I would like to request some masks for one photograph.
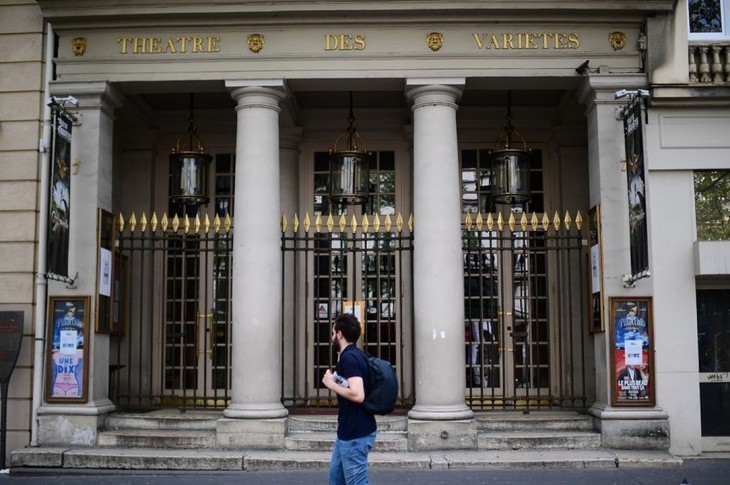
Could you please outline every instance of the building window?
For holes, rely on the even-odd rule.
[[[702,40],[703,39],[715,39],[726,38],[730,36],[730,25],[728,25],[727,14],[730,9],[730,0],[688,0],[688,12],[689,34],[690,39]]]
[[[730,171],[703,171],[694,173],[694,184],[697,240],[730,240]]]

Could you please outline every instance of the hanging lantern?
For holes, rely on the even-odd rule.
[[[367,200],[369,192],[369,169],[373,155],[367,152],[365,140],[357,132],[353,111],[352,91],[350,94],[350,109],[347,129],[335,141],[334,148],[329,150],[330,180],[330,199],[333,203],[348,204],[362,204]],[[344,136],[347,145],[341,151],[338,145],[342,140]]]
[[[532,154],[524,139],[512,125],[511,104],[511,92],[508,92],[507,123],[504,130],[495,143],[495,149],[490,155],[491,179],[490,177],[492,202],[499,204],[508,204],[512,206],[518,206],[527,203],[530,199],[530,187],[529,183],[530,165]],[[517,135],[521,140],[522,148],[512,148],[513,134]]]
[[[207,194],[209,168],[212,157],[206,152],[197,132],[197,128],[193,112],[193,97],[191,93],[190,104],[190,115],[187,129],[178,139],[169,157],[171,174],[170,199],[173,203],[180,203],[188,205],[199,206],[210,202]]]

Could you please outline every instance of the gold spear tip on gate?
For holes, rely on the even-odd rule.
[[[390,216],[390,214],[386,214],[385,223],[385,227],[388,232],[392,231],[391,230],[392,224]]]
[[[320,214],[317,214],[317,216],[315,220],[315,228],[317,233],[321,232],[322,226],[323,224],[322,219]]]
[[[130,232],[134,232],[135,231],[136,223],[136,217],[134,212],[133,211],[130,217],[129,224]]]
[[[184,233],[187,234],[189,230],[190,226],[190,222],[189,218],[187,214],[185,214],[183,225]]]
[[[549,227],[550,223],[549,216],[548,218],[547,212],[545,212],[543,213],[542,224],[542,229],[545,231],[547,231]]]
[[[224,226],[226,233],[230,233],[230,232],[232,225],[232,221],[229,213],[227,211],[226,214],[224,221]]]
[[[216,214],[214,218],[213,224],[214,230],[215,233],[218,234],[221,226],[221,222],[220,218],[218,214]]]
[[[328,227],[328,232],[332,232],[334,225],[334,220],[331,214],[329,214],[326,223],[327,229]]]
[[[207,235],[209,231],[210,227],[210,222],[208,214],[206,213],[204,216],[203,225],[204,233]]]
[[[511,212],[510,215],[508,222],[509,223],[510,231],[513,232],[514,232],[515,224],[516,221],[515,220],[514,213]]]
[[[570,230],[570,227],[572,220],[568,211],[566,210],[564,221],[566,230]]]
[[[308,233],[310,229],[311,225],[311,222],[310,217],[307,210],[307,212],[305,212],[305,216],[304,227],[305,233]],[[319,230],[316,231],[319,232]]]
[[[173,232],[177,232],[179,227],[180,222],[179,218],[177,214],[175,214],[172,221],[172,226]]]
[[[476,220],[476,226],[478,231],[481,231],[484,223],[483,218],[481,212],[478,212]]]
[[[146,214],[143,212],[140,219],[140,229],[141,233],[144,233],[146,229],[147,223],[147,221]]]
[[[471,213],[467,213],[467,215],[465,219],[465,226],[467,230],[467,231],[471,231],[472,225]]]
[[[363,232],[367,232],[367,231],[370,226],[369,220],[368,219],[367,214],[363,214],[362,223]]]
[[[497,221],[497,225],[499,230],[499,232],[503,232],[504,226],[504,221],[503,216],[501,212],[499,212]]]
[[[538,224],[538,220],[537,216],[535,212],[533,212],[531,219],[531,227],[533,231],[536,231],[537,229]]]
[[[488,231],[492,232],[494,225],[494,221],[491,211],[489,214],[488,212],[487,223],[487,227]]]
[[[201,223],[200,218],[198,214],[196,214],[196,216],[193,222],[194,233],[197,234],[198,234],[200,229]]]
[[[163,213],[163,216],[161,222],[161,227],[163,231],[167,231],[168,225],[168,218],[166,213]]]
[[[412,234],[414,227],[414,217],[412,213],[411,214],[409,218],[409,229]]]
[[[520,224],[523,232],[527,231],[528,220],[527,217],[526,213],[523,212],[520,220]]]
[[[403,226],[403,219],[400,212],[398,215],[396,221],[396,226],[398,230],[398,232],[402,232]]]
[[[153,211],[152,216],[150,222],[151,228],[151,232],[155,232],[158,224],[158,220],[156,214],[157,213]]]
[[[358,225],[355,215],[353,214],[351,218],[350,227],[352,231],[353,235],[356,232]]]
[[[293,215],[292,222],[293,233],[296,234],[298,230],[299,224],[299,220],[297,215],[296,213]]]
[[[381,226],[379,215],[378,213],[374,214],[373,227],[376,232],[379,232],[380,224]]]
[[[553,225],[556,231],[559,229],[560,225],[560,219],[559,215],[557,211],[556,210],[553,219]]]
[[[343,214],[340,215],[340,216],[338,225],[341,233],[344,232],[345,229],[347,225],[347,224],[344,212]]]
[[[286,216],[283,212],[282,214],[281,220],[280,224],[282,234],[283,233],[286,231],[287,225],[287,221]]]
[[[125,222],[123,216],[121,212],[120,211],[118,218],[118,226],[119,232],[122,232],[124,229]]]
[[[575,220],[577,229],[580,231],[582,227],[582,223],[583,221],[580,210],[579,212],[578,210],[576,216]]]

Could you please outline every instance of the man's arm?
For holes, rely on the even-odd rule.
[[[347,379],[348,387],[341,386],[334,381],[331,371],[328,369],[324,375],[322,381],[325,386],[340,396],[350,401],[357,403],[361,403],[365,400],[364,383],[362,377],[351,377]]]

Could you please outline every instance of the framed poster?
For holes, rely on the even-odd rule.
[[[602,289],[602,275],[603,271],[602,256],[602,245],[600,219],[600,205],[595,205],[588,213],[588,220],[587,224],[588,236],[589,258],[588,271],[589,269],[589,300],[590,304],[589,317],[589,329],[591,333],[601,332],[605,331],[604,318],[604,309]]]
[[[112,304],[112,317],[111,334],[117,336],[124,336],[126,333],[128,288],[128,256],[119,254],[117,251],[114,255],[113,276],[113,282],[112,289],[113,293]]]
[[[610,301],[611,343],[611,368],[612,406],[654,406],[656,401],[656,389],[652,319],[652,301],[650,297],[625,298],[612,297]]]
[[[88,365],[88,352],[87,337],[89,329],[89,296],[76,297],[78,296],[67,297],[51,296],[49,300],[49,311],[47,336],[49,344],[47,349],[46,396],[46,402],[74,402],[83,403],[87,401]]]
[[[98,255],[97,266],[96,311],[95,330],[99,333],[110,333],[112,325],[112,296],[114,276],[113,273],[113,242],[114,232],[113,215],[109,212],[103,209],[98,209],[97,238]]]

